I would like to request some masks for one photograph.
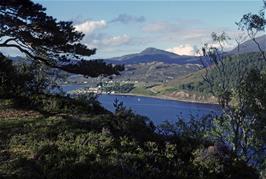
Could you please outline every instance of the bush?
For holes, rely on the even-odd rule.
[[[109,112],[102,107],[101,107],[99,102],[97,101],[95,97],[88,97],[90,96],[84,97],[72,98],[68,96],[55,95],[45,94],[34,94],[28,97],[24,96],[16,97],[15,104],[17,107],[21,107],[33,109],[37,110],[41,112],[52,114],[60,113],[71,114],[92,114],[107,113]]]

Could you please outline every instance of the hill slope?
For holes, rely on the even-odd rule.
[[[183,99],[200,101],[204,100],[210,102],[215,102],[214,98],[210,94],[209,85],[203,80],[202,75],[205,75],[205,70],[204,69],[197,71],[190,74],[179,77],[169,81],[169,82],[153,87],[151,90],[157,92],[157,95],[163,95],[171,97],[178,99]],[[240,78],[246,75],[249,70],[254,68],[256,69],[265,70],[266,66],[265,62],[261,60],[257,60],[261,56],[258,52],[256,53],[249,53],[243,54],[239,56],[232,56],[232,58],[228,58],[224,60],[225,69],[225,73],[227,80],[226,85],[233,89],[238,82],[238,77]],[[219,73],[213,69],[209,69],[209,75],[211,75],[213,79],[219,80],[221,77]],[[219,83],[215,84],[218,85]]]
[[[259,50],[257,44],[251,39],[246,41],[240,45],[239,51],[238,53],[238,49],[237,47],[233,49],[233,50],[229,52],[230,55],[240,53],[240,54],[254,52],[259,52]],[[266,35],[262,35],[262,36],[257,37],[255,40],[259,43],[262,50],[266,51]]]

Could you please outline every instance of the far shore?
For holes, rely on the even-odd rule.
[[[123,96],[133,96],[146,97],[160,99],[164,100],[168,100],[184,102],[190,103],[205,104],[211,104],[218,105],[218,102],[203,100],[196,100],[189,98],[184,99],[184,98],[173,97],[164,95],[149,95],[133,93],[118,93],[114,92],[110,93],[104,92],[100,92],[97,90],[95,91],[91,91],[91,93],[100,94],[118,95]],[[79,88],[75,90],[71,90],[71,93],[74,94],[85,94],[90,92],[88,91],[83,91],[83,93],[79,93],[78,91],[83,89],[85,88]],[[67,84],[66,86],[68,86]]]
[[[104,94],[113,95],[128,96],[132,96],[147,97],[160,99],[167,100],[177,101],[184,102],[192,103],[203,104],[213,104],[218,105],[218,103],[217,102],[203,101],[189,99],[177,98],[164,95],[157,96],[153,95],[148,95],[132,93],[108,93],[104,92],[102,93],[95,93],[98,94]],[[74,94],[79,94],[75,92],[74,92],[75,90],[74,91],[73,89]]]
[[[218,103],[211,102],[199,101],[194,100],[190,99],[181,99],[168,96],[158,96],[146,95],[131,93],[114,93],[109,95],[113,95],[128,96],[134,96],[145,97],[154,98],[166,100],[178,101],[183,102],[193,103],[202,104],[211,104],[218,105]]]

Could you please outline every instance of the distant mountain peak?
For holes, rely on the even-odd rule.
[[[163,51],[161,50],[156,48],[150,47],[147,48],[140,52],[143,54],[144,52],[145,54],[147,53],[151,54],[149,53],[157,53]]]
[[[174,53],[159,49],[153,47],[149,47],[140,52],[140,54],[150,54],[148,55],[157,54],[163,54],[172,56],[173,58],[177,56],[179,56],[179,55]]]
[[[131,54],[118,57],[114,57],[110,59],[108,59],[104,60],[108,63],[119,64],[136,64],[143,63],[158,62],[162,62],[168,64],[200,64],[198,57],[192,56],[184,56],[178,55],[174,53],[163,50],[158,49],[156,48],[150,47],[145,49],[139,53]]]

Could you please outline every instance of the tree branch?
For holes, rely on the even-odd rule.
[[[8,42],[17,40],[19,38],[14,37],[16,38],[10,38],[6,40],[1,44],[0,45],[7,45],[8,43]]]
[[[41,61],[42,62],[46,65],[52,67],[58,68],[58,67],[48,62],[44,59],[43,58],[32,55],[30,52],[24,49],[18,45],[14,44],[0,44],[0,47],[12,47],[16,48],[23,53],[24,53],[30,57],[30,58]]]

